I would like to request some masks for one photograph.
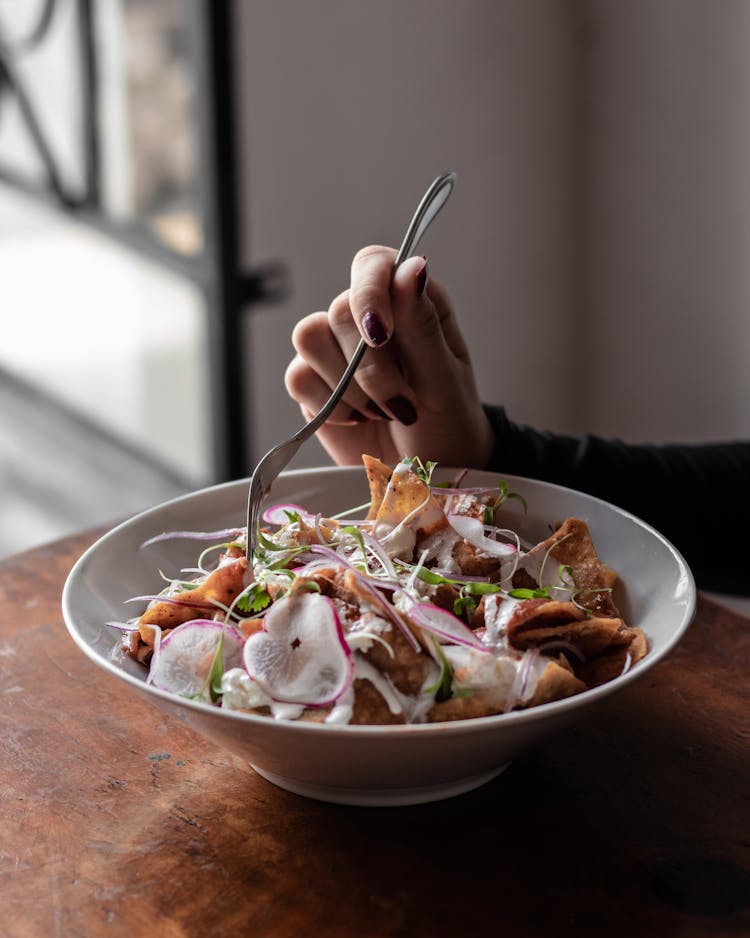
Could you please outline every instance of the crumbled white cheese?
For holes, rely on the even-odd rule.
[[[222,696],[222,707],[233,710],[249,710],[264,706],[270,706],[271,699],[249,675],[243,668],[234,668],[225,672],[222,676],[221,684]]]

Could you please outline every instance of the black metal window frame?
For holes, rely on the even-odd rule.
[[[242,372],[242,319],[255,303],[278,300],[286,291],[286,269],[276,262],[256,271],[244,269],[240,259],[240,176],[236,136],[237,103],[232,51],[234,34],[230,0],[186,0],[196,94],[195,105],[199,187],[199,210],[203,231],[203,248],[198,256],[186,256],[173,251],[143,224],[109,217],[102,204],[100,151],[97,127],[97,66],[94,28],[95,0],[75,0],[81,49],[85,170],[83,193],[67,192],[53,153],[24,84],[14,67],[14,58],[41,44],[53,20],[58,0],[43,0],[36,24],[10,48],[0,33],[0,94],[12,94],[47,175],[43,185],[37,187],[0,162],[0,180],[31,197],[38,199],[194,283],[204,300],[207,323],[213,477],[216,482],[248,475],[248,463],[258,455],[251,452],[252,431]]]

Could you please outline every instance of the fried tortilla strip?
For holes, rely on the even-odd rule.
[[[591,616],[571,602],[561,602],[542,598],[529,600],[520,603],[507,625],[508,640],[513,647],[524,650],[531,647],[542,647],[546,642],[565,641],[577,648],[586,659],[593,657],[612,645],[627,644],[631,639],[624,633],[628,631],[619,618]]]
[[[382,695],[369,680],[356,678],[353,683],[354,693],[354,704],[349,725],[389,725],[402,724],[407,721],[404,712],[393,713]],[[324,707],[306,709],[299,718],[299,722],[324,723],[334,707],[328,706]]]
[[[427,722],[454,721],[489,716],[505,712],[505,709],[498,699],[497,695],[489,691],[474,692],[471,696],[452,697],[447,700],[435,703],[427,713]]]
[[[523,709],[540,704],[569,697],[586,690],[586,685],[568,669],[556,661],[549,661],[539,677],[532,696],[524,701],[501,698],[495,690],[491,689],[475,691],[468,696],[454,696],[447,700],[435,703],[428,713],[427,718],[429,722],[461,720],[498,714],[514,708],[520,705]]]
[[[230,563],[221,566],[215,570],[195,589],[183,591],[170,598],[180,603],[161,601],[156,603],[143,613],[139,621],[141,639],[148,645],[154,645],[154,630],[147,626],[156,625],[163,629],[171,629],[185,622],[198,618],[209,618],[219,609],[214,600],[228,606],[239,594],[245,586],[245,574],[247,570],[247,561],[244,556]]]
[[[362,652],[364,658],[390,679],[393,684],[400,692],[412,695],[418,693],[424,682],[431,659],[419,651],[415,651],[400,629],[383,617],[378,633],[383,642],[373,642],[367,651]],[[337,577],[332,598],[359,610],[359,615],[363,618],[372,613],[379,617],[383,615],[370,594],[365,590],[351,571],[345,571],[341,577]],[[419,629],[404,614],[403,619],[411,628],[416,638],[420,635]]]
[[[587,685],[568,669],[558,662],[551,661],[544,670],[538,681],[532,697],[524,705],[524,709],[575,695],[587,689]]]
[[[586,523],[580,519],[568,518],[550,537],[536,545],[524,558],[521,566],[538,584],[543,564],[556,570],[561,566],[570,568],[574,585],[578,591],[577,601],[598,616],[620,617],[613,600],[611,591],[618,577],[617,573],[599,559],[595,549]]]
[[[370,506],[367,516],[367,520],[374,520],[379,510],[387,489],[392,472],[391,468],[375,457],[363,454],[362,459],[365,469],[370,489]]]
[[[612,647],[600,655],[577,666],[576,670],[579,677],[590,687],[595,687],[613,680],[638,661],[645,656],[648,650],[648,641],[640,628],[625,628],[622,632],[630,636],[630,641],[626,644]]]
[[[421,479],[404,463],[399,463],[393,471],[375,518],[375,535],[392,530],[403,522],[419,537],[431,534],[439,529],[448,527],[448,522],[438,499],[432,495],[429,486]]]

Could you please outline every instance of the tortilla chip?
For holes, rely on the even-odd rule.
[[[580,519],[568,518],[550,537],[536,545],[524,558],[523,565],[525,572],[533,576],[534,567],[539,567],[547,556],[546,563],[570,568],[574,585],[580,591],[576,600],[599,617],[619,617],[619,613],[613,601],[611,591],[618,578],[617,573],[599,559],[593,544],[587,524]]]
[[[377,515],[386,492],[392,472],[391,468],[375,457],[363,454],[362,459],[365,469],[370,489],[371,504],[367,516],[367,520],[373,520]]]
[[[629,641],[621,632],[625,628],[620,618],[591,616],[571,602],[550,601],[542,598],[523,602],[514,613],[507,626],[509,644],[521,651],[531,647],[543,647],[546,642],[563,641],[575,646],[586,659],[596,656],[613,644],[620,645]]]
[[[493,715],[504,712],[504,708],[500,703],[496,694],[491,691],[473,693],[471,696],[452,697],[444,701],[436,702],[429,710],[427,716],[427,722],[453,721]]]
[[[422,480],[404,463],[400,463],[393,471],[375,518],[375,531],[380,526],[393,529],[408,518],[408,527],[420,534],[430,533],[441,527],[448,527],[448,522],[438,500],[431,494],[429,486]]]
[[[644,634],[640,628],[625,628],[621,630],[624,636],[630,636],[630,641],[624,644],[613,646],[601,654],[594,658],[576,666],[576,671],[579,677],[590,687],[595,687],[613,680],[646,655],[648,648],[648,643]]]
[[[248,566],[247,559],[243,556],[239,559],[216,569],[195,589],[181,592],[170,598],[180,603],[162,601],[156,603],[144,612],[139,621],[141,638],[147,645],[154,645],[154,630],[147,626],[158,625],[162,630],[171,629],[183,623],[196,618],[207,618],[220,608],[214,600],[228,607],[245,586],[244,578]]]
[[[572,696],[587,689],[587,685],[561,664],[551,661],[544,670],[538,681],[532,697],[524,706],[524,708],[531,707]]]

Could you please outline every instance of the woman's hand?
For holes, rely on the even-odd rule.
[[[393,277],[394,249],[372,245],[358,252],[351,266],[351,288],[335,298],[327,313],[314,313],[301,320],[294,329],[292,340],[297,353],[284,376],[289,395],[300,404],[305,419],[309,419],[321,408],[336,385],[362,335],[370,346],[343,398],[325,425],[318,432],[318,437],[337,464],[358,464],[365,452],[392,463],[407,455],[448,465],[485,468],[493,446],[493,434],[478,396],[468,352],[444,289],[436,281],[428,280],[426,258],[415,257],[403,262]]]

